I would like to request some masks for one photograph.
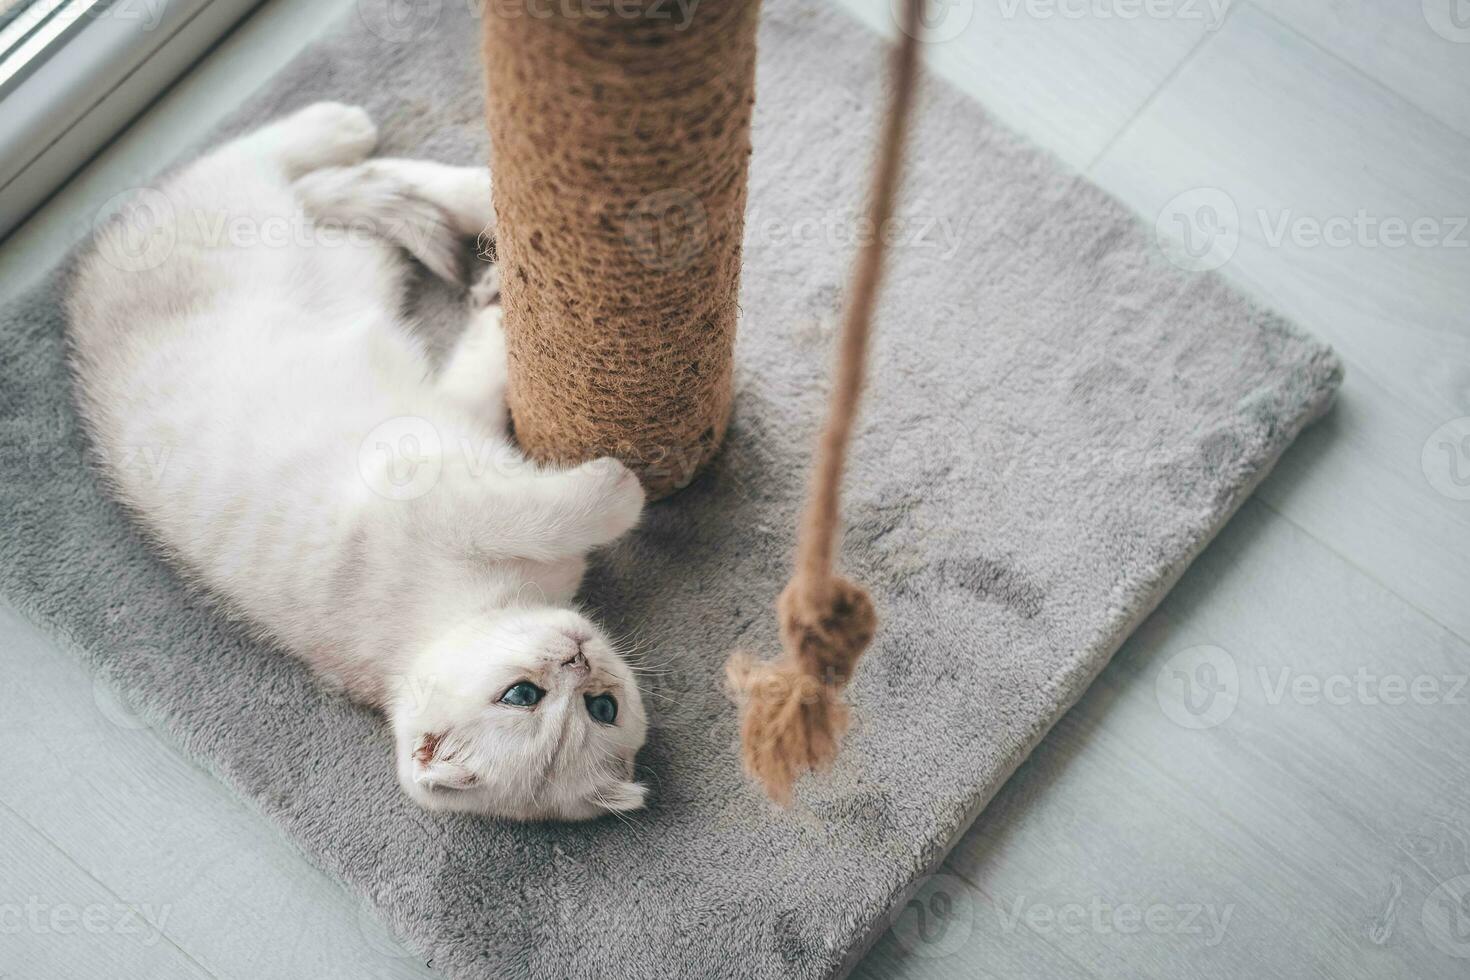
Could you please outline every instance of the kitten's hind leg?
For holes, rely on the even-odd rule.
[[[107,220],[98,225],[95,255],[131,278],[114,282],[115,298],[157,296],[160,289],[170,289],[169,297],[190,296],[189,302],[224,289],[254,289],[257,282],[302,281],[294,279],[302,253],[267,240],[295,227],[300,205],[291,181],[312,168],[361,160],[373,149],[378,134],[364,110],[334,103],[318,103],[236,138],[198,158],[151,191],[166,198],[166,208],[133,200],[117,216],[126,220]],[[164,252],[150,246],[139,261],[137,241],[167,242]]]
[[[506,404],[507,369],[505,340],[502,327],[502,308],[496,304],[477,304],[449,360],[440,374],[437,383],[441,391],[467,407],[497,432],[505,433],[509,414]],[[482,291],[483,282],[472,288],[472,295]]]
[[[240,139],[236,145],[279,166],[290,181],[318,169],[356,164],[366,159],[376,145],[378,136],[376,126],[362,108],[331,102],[320,102],[308,106],[276,121]]]
[[[375,172],[400,181],[414,193],[430,201],[445,213],[457,234],[466,237],[477,237],[486,242],[494,239],[494,214],[491,195],[491,178],[487,168],[454,166],[426,160],[379,158],[365,165]]]
[[[457,284],[463,282],[463,255],[460,236],[449,213],[393,173],[379,170],[373,162],[350,167],[334,167],[315,170],[296,181],[292,187],[304,207],[319,226],[332,225],[350,237],[364,234],[404,248],[439,277]]]

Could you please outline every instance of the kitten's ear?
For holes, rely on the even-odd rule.
[[[638,810],[644,807],[648,790],[645,784],[627,781],[619,781],[608,786],[601,788],[596,797],[596,801],[601,808],[609,812],[620,813]]]
[[[413,777],[415,782],[421,785],[450,789],[464,789],[476,784],[476,775],[463,764],[445,758],[440,750],[444,738],[443,734],[425,733],[420,739],[413,756]]]

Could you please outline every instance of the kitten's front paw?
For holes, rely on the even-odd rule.
[[[645,492],[636,474],[615,457],[603,457],[584,464],[577,468],[578,475],[588,481],[589,492],[595,495],[591,505],[599,516],[600,534],[598,544],[610,543],[634,528],[640,519],[645,501]]]
[[[305,107],[282,122],[283,150],[290,159],[293,170],[303,173],[328,167],[353,165],[367,158],[377,145],[378,129],[364,108],[334,102],[320,102]]]

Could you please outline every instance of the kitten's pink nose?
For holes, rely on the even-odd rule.
[[[579,650],[575,655],[562,661],[562,667],[570,670],[576,673],[585,674],[590,673],[590,666],[584,654]]]

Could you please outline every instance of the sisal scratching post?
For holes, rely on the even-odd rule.
[[[691,7],[687,19],[673,6],[583,8],[505,0],[485,7],[484,50],[497,234],[509,359],[509,402],[518,443],[536,461],[565,464],[614,455],[638,472],[652,498],[686,484],[717,449],[727,428],[753,95],[758,0],[728,0]]]

